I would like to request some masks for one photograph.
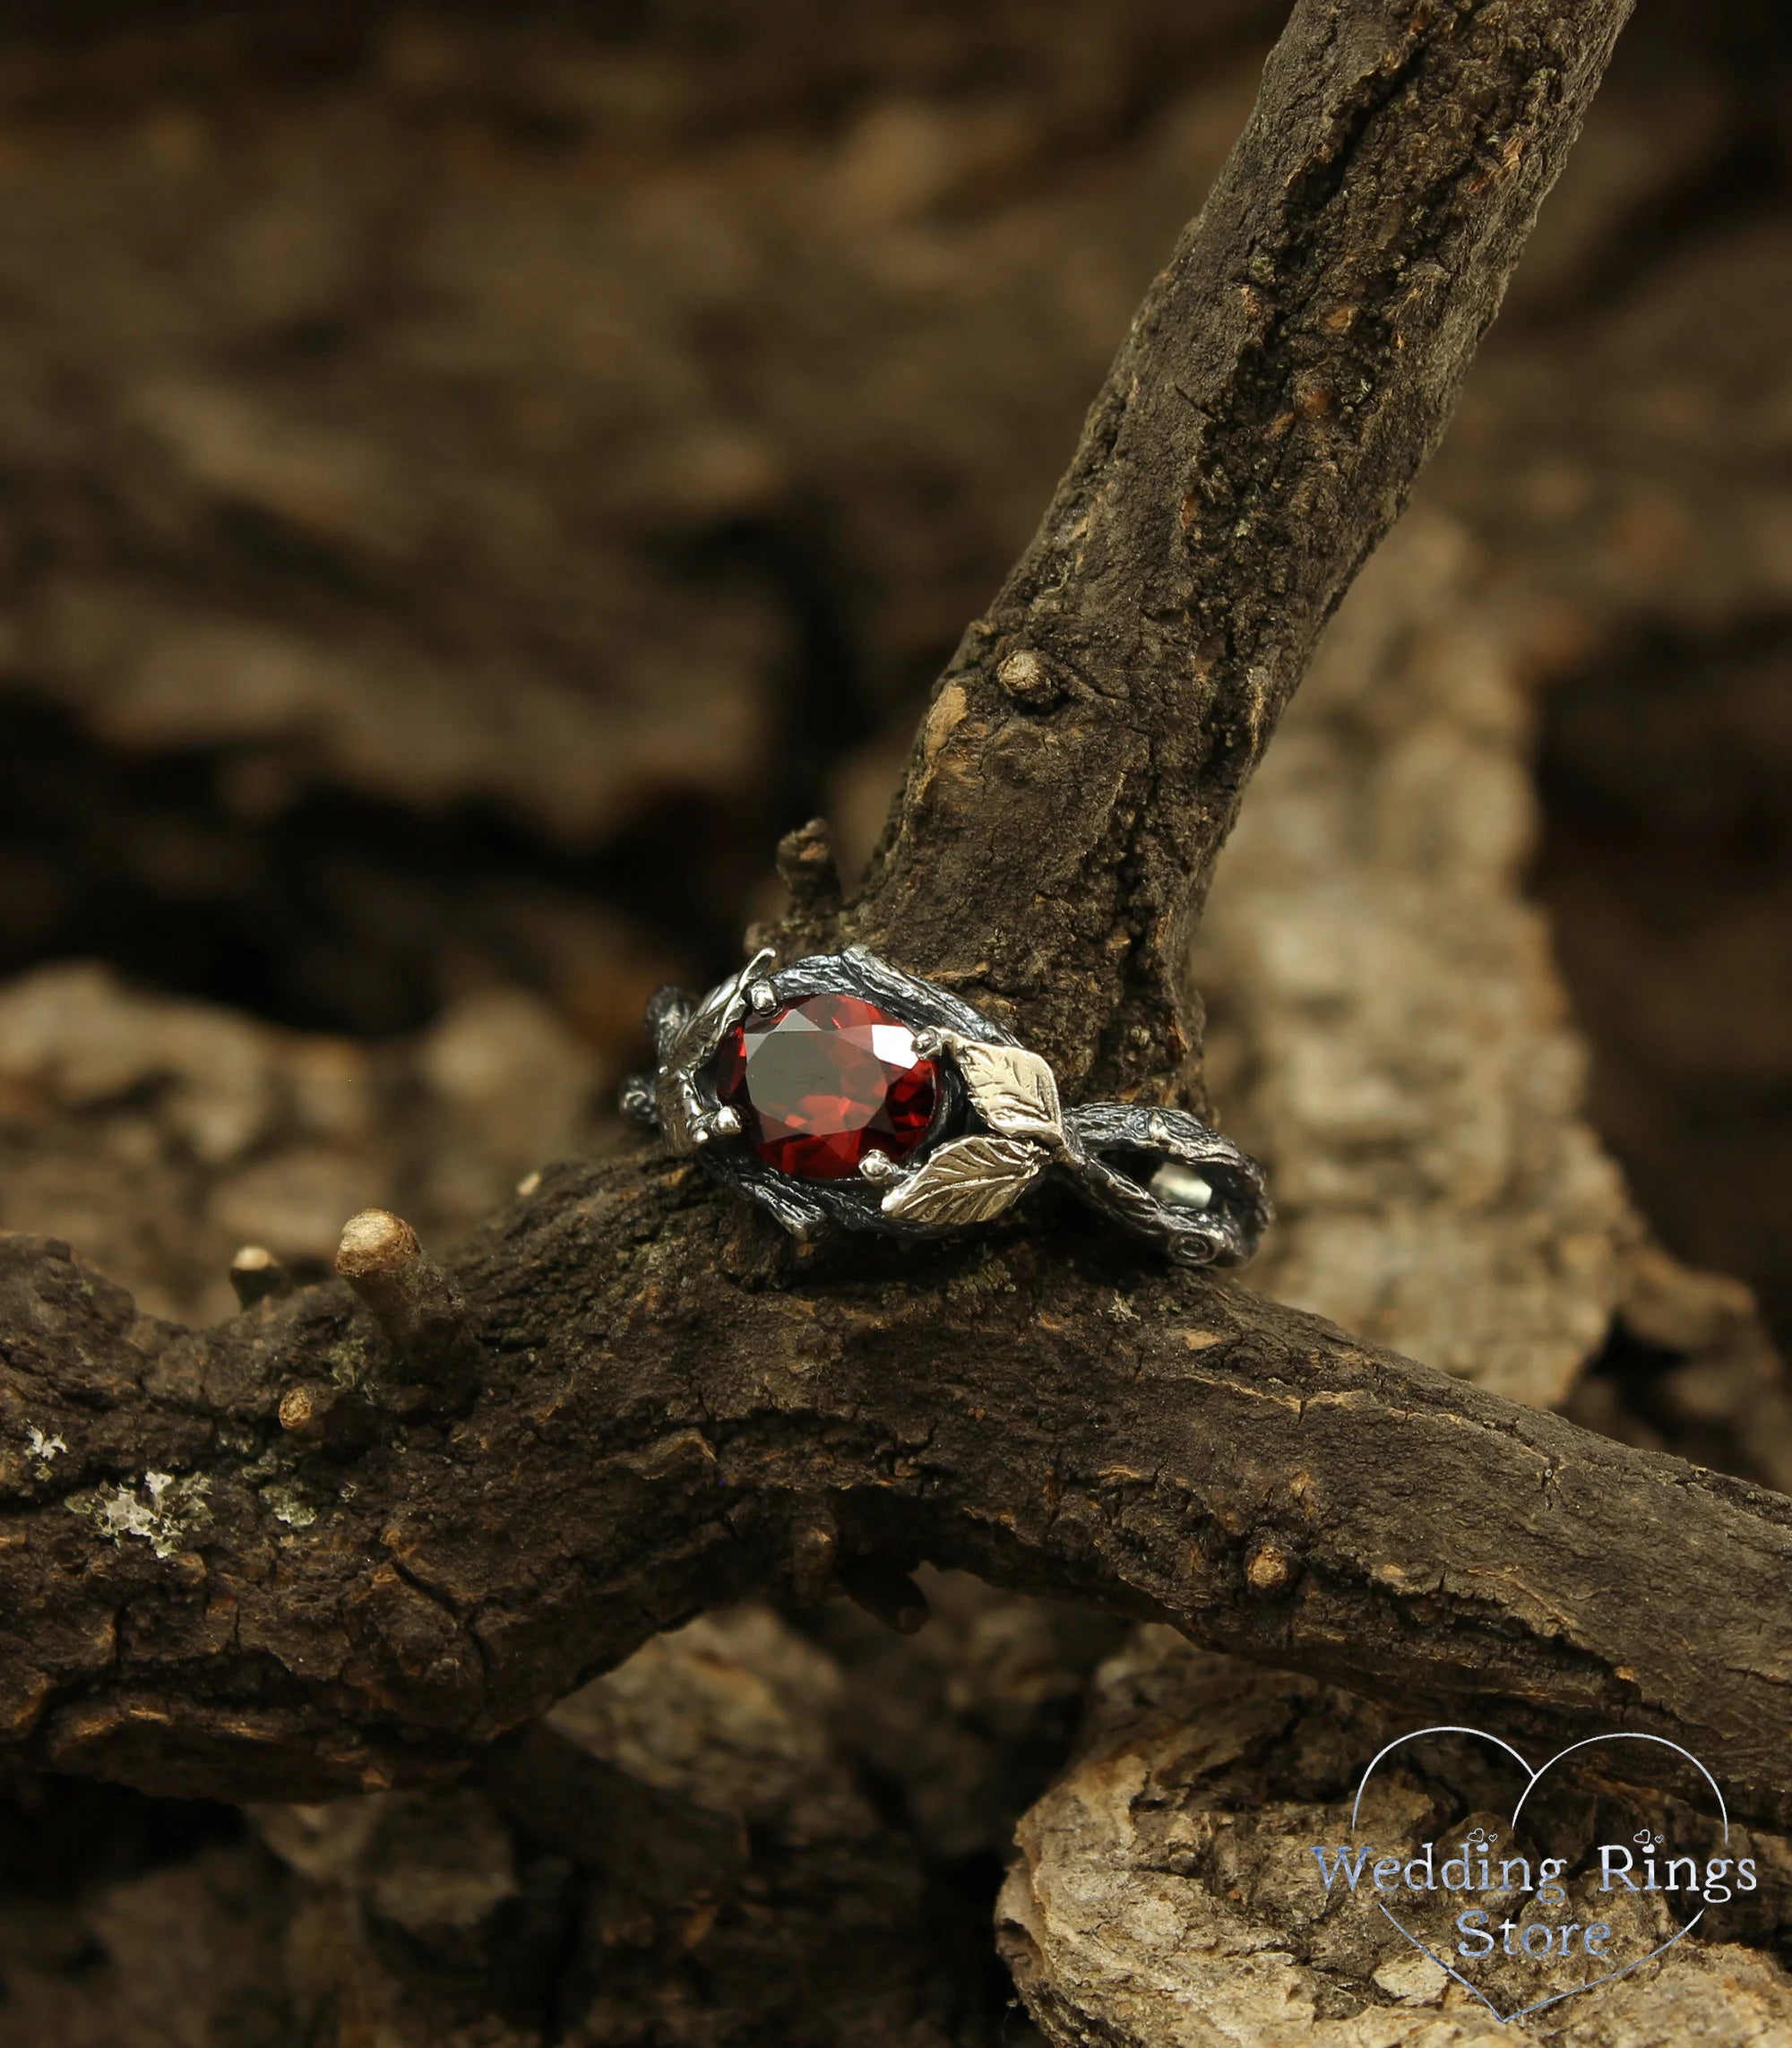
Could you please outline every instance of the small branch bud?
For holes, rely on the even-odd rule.
[[[278,1411],[280,1426],[289,1433],[303,1435],[308,1433],[316,1420],[318,1405],[317,1390],[301,1386],[289,1390],[281,1398]]]
[[[248,1311],[265,1299],[279,1297],[293,1291],[296,1284],[289,1271],[269,1250],[260,1245],[245,1245],[233,1256],[228,1277],[241,1308]]]
[[[427,1256],[410,1225],[387,1210],[374,1209],[359,1212],[344,1226],[335,1262],[338,1274],[346,1280],[382,1329],[397,1359],[421,1379],[438,1379],[461,1364],[465,1347],[464,1304],[446,1274]]]
[[[996,666],[996,680],[1011,700],[1026,710],[1038,711],[1052,708],[1068,694],[1068,684],[1060,671],[1037,650],[1023,647],[1005,652]]]
[[[1245,1579],[1254,1593],[1267,1596],[1280,1593],[1288,1585],[1291,1576],[1291,1567],[1286,1553],[1276,1544],[1265,1540],[1254,1553],[1245,1566]]]
[[[842,889],[828,822],[817,818],[785,835],[776,848],[777,870],[790,893],[793,909],[831,915],[840,908]]]
[[[280,1400],[278,1414],[281,1429],[305,1446],[344,1450],[356,1448],[366,1441],[375,1428],[375,1415],[366,1400],[346,1389],[326,1384],[301,1383],[289,1388]]]

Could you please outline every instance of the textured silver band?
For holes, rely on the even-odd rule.
[[[1183,1111],[1108,1102],[1062,1108],[1050,1064],[951,993],[856,947],[772,969],[766,951],[699,1001],[672,987],[660,990],[647,1011],[659,1066],[624,1084],[621,1106],[631,1121],[657,1129],[675,1154],[699,1157],[714,1177],[760,1203],[796,1236],[808,1242],[838,1226],[909,1239],[934,1238],[994,1219],[1045,1179],[1055,1179],[1099,1212],[1182,1265],[1237,1266],[1251,1257],[1271,1212],[1261,1165],[1194,1117]],[[745,1143],[737,1113],[719,1102],[710,1072],[726,1036],[745,1019],[825,992],[862,997],[909,1026],[938,1069],[944,1101],[922,1149],[902,1164],[874,1153],[857,1175],[831,1180],[797,1179],[763,1161]]]

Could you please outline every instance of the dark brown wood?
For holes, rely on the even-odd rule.
[[[1299,6],[1267,67],[1255,115],[1204,205],[1150,292],[1089,418],[1080,449],[1033,541],[985,616],[973,623],[935,694],[873,875],[848,920],[855,936],[994,1008],[1056,1062],[1073,1092],[1168,1092],[1193,1079],[1199,1034],[1182,975],[1195,918],[1245,785],[1344,589],[1393,520],[1452,410],[1461,380],[1630,8],[1626,0],[1322,0]]]
[[[0,1728],[21,1760],[173,1791],[299,1795],[444,1774],[657,1630],[745,1592],[885,1588],[921,1557],[1170,1620],[1201,1640],[1540,1744],[1620,1723],[1676,1736],[1703,1755],[1746,1811],[1787,1816],[1792,1502],[1592,1437],[1397,1359],[1239,1288],[1169,1274],[1047,1207],[992,1240],[915,1252],[860,1242],[799,1254],[685,1166],[643,1153],[555,1172],[439,1276],[457,1352],[477,1366],[470,1405],[433,1398],[419,1360],[340,1282],[268,1299],[209,1333],[156,1324],[57,1244],[0,1239]],[[1140,315],[1046,526],[935,697],[883,853],[845,926],[1015,1020],[1081,1091],[1170,1089],[1196,1041],[1178,963],[1241,789],[1330,610],[1426,455],[1626,11],[1621,0],[1307,0],[1276,54],[1251,131]],[[801,944],[837,925],[825,849],[814,836],[787,849]]]
[[[631,1159],[563,1170],[473,1245],[455,1270],[487,1364],[479,1403],[465,1420],[424,1424],[388,1416],[375,1443],[345,1455],[281,1429],[280,1392],[299,1358],[351,1376],[376,1371],[383,1337],[340,1286],[275,1301],[202,1336],[135,1319],[117,1291],[41,1240],[0,1240],[7,1443],[61,1439],[54,1456],[9,1453],[0,1652],[6,1725],[33,1760],[173,1790],[300,1794],[446,1770],[662,1627],[753,1588],[812,1597],[819,1511],[831,1536],[824,1582],[858,1588],[921,1558],[1174,1622],[1201,1641],[1355,1687],[1420,1717],[1478,1718],[1519,1743],[1548,1745],[1617,1724],[1668,1734],[1695,1749],[1748,1810],[1787,1815],[1792,1501],[1595,1437],[1393,1357],[1236,1286],[1143,1269],[1120,1245],[1024,1233],[922,1255],[857,1243],[792,1265],[685,1166]]]

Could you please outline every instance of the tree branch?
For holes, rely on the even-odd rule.
[[[845,1585],[903,1615],[895,1570],[921,1557],[1170,1620],[1202,1641],[1341,1682],[1424,1715],[1486,1716],[1516,1739],[1546,1743],[1620,1723],[1674,1736],[1702,1755],[1746,1811],[1787,1819],[1792,1504],[1483,1395],[1239,1290],[1150,1269],[1046,1209],[984,1244],[794,1252],[686,1166],[643,1157],[558,1170],[441,1273],[398,1226],[362,1224],[344,1284],[268,1297],[210,1333],[156,1324],[55,1244],[0,1239],[0,1723],[21,1760],[178,1791],[299,1795],[444,1773],[656,1631],[757,1586],[808,1596]],[[1081,1087],[1163,1089],[1193,1040],[1177,1011],[1181,951],[1242,787],[1326,615],[1426,456],[1625,11],[1618,0],[1305,0],[1268,73],[1258,116],[1128,340],[1053,514],[936,696],[887,842],[847,927],[1007,1015]],[[792,948],[831,922],[826,879],[801,845]]]
[[[1385,1354],[1234,1286],[1138,1270],[1118,1244],[1071,1252],[1030,1233],[915,1257],[856,1242],[785,1283],[769,1270],[758,1226],[715,1201],[695,1168],[623,1161],[557,1170],[532,1200],[476,1240],[456,1271],[487,1368],[478,1402],[463,1418],[419,1418],[377,1330],[340,1285],[269,1303],[205,1335],[134,1318],[123,1295],[42,1240],[0,1239],[7,1442],[60,1440],[63,1450],[10,1454],[0,1599],[4,1724],[34,1761],[167,1789],[297,1796],[444,1770],[664,1627],[755,1588],[806,1596],[854,1580],[857,1562],[941,1563],[1172,1622],[1201,1641],[1345,1684],[1429,1717],[1488,1717],[1511,1739],[1552,1743],[1615,1725],[1667,1734],[1702,1755],[1738,1805],[1779,1819],[1792,1811],[1784,1735],[1792,1700],[1784,1616],[1792,1604],[1792,1501],[1601,1440]],[[373,1441],[341,1450],[280,1424],[296,1374],[323,1372],[358,1383]]]
[[[973,623],[936,693],[872,875],[849,921],[853,937],[925,969],[1002,1016],[1055,1061],[1073,1092],[1157,1094],[1191,1077],[1194,1039],[1182,976],[1194,921],[1243,791],[1338,599],[1395,516],[1453,409],[1460,382],[1597,84],[1631,0],[1305,0],[1269,61],[1254,116],[1203,207],[1150,290],[1088,420],[1077,455],[1035,538],[985,617]]]

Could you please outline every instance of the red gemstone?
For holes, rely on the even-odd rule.
[[[765,1162],[794,1176],[813,1179],[849,1178],[874,1149],[900,1160],[924,1141],[934,1117],[939,1090],[935,1063],[918,1053],[910,1028],[869,1002],[849,995],[823,993],[799,999],[765,1016],[750,1018],[728,1033],[717,1057],[716,1082],[719,1099],[739,1112],[746,1141]]]

